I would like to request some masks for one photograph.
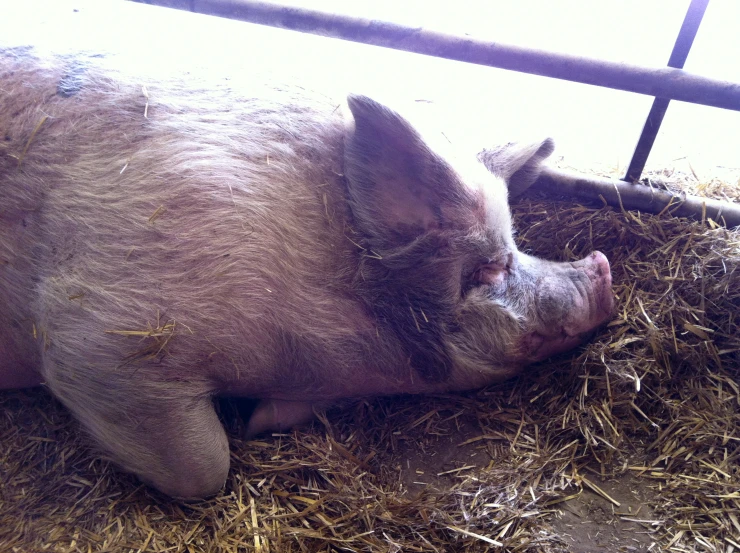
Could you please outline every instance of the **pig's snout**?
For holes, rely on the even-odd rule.
[[[588,338],[596,328],[612,317],[614,308],[614,298],[612,290],[612,281],[609,261],[604,254],[598,251],[594,251],[585,258],[573,263],[572,266],[581,274],[573,280],[573,285],[577,291],[570,309],[564,313],[563,333],[569,338],[580,338],[579,342]]]
[[[595,329],[611,318],[614,310],[614,298],[612,290],[612,281],[609,261],[603,253],[595,251],[583,259],[566,265],[566,269],[560,273],[556,270],[546,278],[540,289],[537,301],[539,313],[539,328],[534,329],[523,337],[520,347],[529,361],[538,361],[573,348],[587,340],[593,333]]]
[[[594,320],[593,324],[586,330],[590,330],[596,326],[604,322],[613,314],[614,306],[614,297],[612,291],[612,279],[609,261],[605,255],[598,251],[594,251],[585,258],[577,262],[573,263],[573,266],[585,272],[592,286],[594,298],[596,302],[595,309],[591,309]]]

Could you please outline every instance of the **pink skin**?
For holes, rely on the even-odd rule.
[[[541,361],[553,355],[567,351],[586,341],[596,328],[608,320],[612,316],[614,308],[614,298],[611,290],[612,282],[609,263],[605,255],[596,251],[585,258],[572,264],[573,267],[585,272],[589,280],[592,293],[576,297],[570,316],[565,320],[560,328],[556,328],[550,333],[545,332],[546,327],[542,325],[536,330],[525,335],[520,342],[520,347],[525,356],[527,362]]]

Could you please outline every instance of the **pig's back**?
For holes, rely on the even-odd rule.
[[[342,120],[336,103],[298,88],[258,85],[247,91],[236,91],[227,84],[139,79],[99,70],[92,64],[66,60],[41,69],[21,58],[9,62],[6,56],[2,70],[5,95],[0,120],[8,131],[2,154],[2,191],[14,199],[3,215],[2,232],[12,239],[3,279],[3,296],[11,298],[10,316],[3,322],[4,349],[30,349],[36,328],[36,344],[58,367],[84,359],[98,371],[150,370],[156,360],[156,377],[172,378],[171,372],[200,367],[191,380],[255,382],[266,388],[280,385],[274,369],[303,347],[307,356],[318,342],[345,345],[370,325],[360,304],[348,298],[355,265],[342,182]],[[337,350],[337,364],[347,362]]]

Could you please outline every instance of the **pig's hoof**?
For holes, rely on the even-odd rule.
[[[303,402],[276,400],[262,400],[256,407],[249,420],[246,432],[248,438],[269,431],[283,431],[295,426],[311,421],[314,416],[314,405],[309,402]]]
[[[215,470],[211,473],[198,475],[184,475],[177,478],[170,477],[157,480],[153,480],[142,474],[140,478],[144,483],[179,501],[190,502],[208,498],[218,494],[223,487],[226,481],[228,473],[228,465],[224,469],[218,470],[218,467],[214,467]]]

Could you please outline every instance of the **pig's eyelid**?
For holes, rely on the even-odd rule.
[[[488,262],[481,263],[472,275],[472,279],[474,286],[500,287],[504,284],[511,271],[511,262],[509,257],[509,261],[497,261],[487,260]]]

